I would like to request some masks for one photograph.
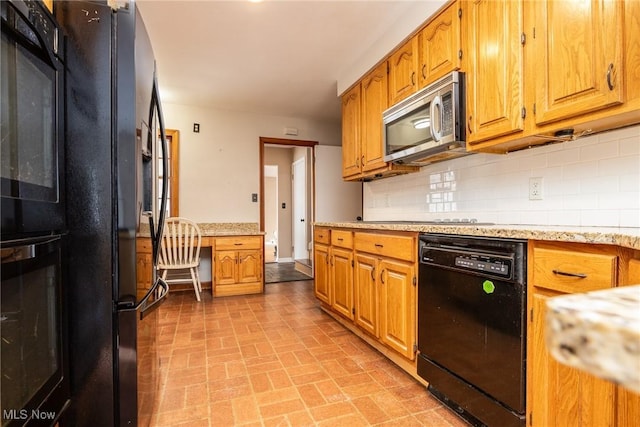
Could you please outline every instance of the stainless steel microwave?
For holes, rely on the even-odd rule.
[[[383,127],[384,161],[389,162],[421,166],[469,154],[466,150],[464,120],[465,115],[464,88],[464,73],[452,72],[383,112]]]

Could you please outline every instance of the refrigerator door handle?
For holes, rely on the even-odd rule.
[[[141,310],[141,319],[145,316],[149,314],[159,306],[165,300],[168,295],[169,287],[165,280],[157,278],[154,284],[147,292],[143,298],[136,304],[131,301],[122,301],[117,303],[117,310],[120,312],[128,312]],[[147,305],[148,301],[153,295],[157,295],[154,301]]]
[[[154,311],[165,301],[168,296],[169,291],[169,287],[165,280],[158,278],[154,287],[149,291],[148,295],[150,296],[154,288],[156,288],[156,296],[155,300],[148,305],[143,308],[140,312],[140,320],[144,319],[148,315]],[[145,296],[146,297],[142,300],[146,300],[150,297]]]
[[[153,123],[154,110],[158,115],[158,122],[160,130],[163,174],[161,199],[160,210],[158,218],[157,230],[154,231],[153,223],[150,216],[150,223],[153,255],[152,256],[154,266],[156,266],[158,258],[165,220],[168,191],[168,178],[167,174],[168,166],[168,150],[166,140],[166,135],[158,88],[156,75],[154,69],[154,74],[149,115],[149,123]],[[149,138],[153,137],[151,128],[150,126],[149,131]]]

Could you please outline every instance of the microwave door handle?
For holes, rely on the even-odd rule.
[[[432,137],[435,142],[439,142],[442,138],[442,127],[443,129],[442,120],[442,101],[441,97],[437,94],[432,101],[430,107],[430,115],[431,123],[430,130]],[[438,118],[436,121],[436,108],[438,114]],[[437,125],[438,130],[435,129]]]

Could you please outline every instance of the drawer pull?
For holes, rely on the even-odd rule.
[[[553,273],[557,275],[573,277],[582,278],[587,278],[587,275],[582,273],[576,273],[566,272],[558,270],[552,270]]]
[[[381,248],[385,247],[381,244],[377,243],[376,242],[375,247]]]
[[[342,238],[338,238],[336,239],[341,242],[345,239]]]
[[[242,243],[234,243],[235,246],[241,246],[244,244]]]

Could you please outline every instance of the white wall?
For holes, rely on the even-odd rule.
[[[251,202],[251,193],[259,193],[260,184],[259,179],[259,137],[285,138],[283,131],[284,127],[296,127],[300,132],[294,139],[318,141],[322,145],[341,145],[341,131],[339,123],[318,122],[305,119],[263,115],[173,104],[162,104],[166,128],[180,130],[180,215],[190,218],[198,222],[259,222],[259,203]],[[194,123],[200,123],[200,133],[192,132]]]
[[[342,180],[342,147],[317,146],[315,150],[315,187],[316,191],[315,222],[336,222],[355,221],[358,216],[362,216],[362,184],[358,182],[347,182]]]
[[[477,154],[424,167],[417,173],[364,183],[364,220],[427,220],[447,218],[476,218],[481,221],[503,224],[523,224],[640,227],[640,126],[634,126],[555,145],[530,149],[504,155]],[[529,177],[543,177],[544,200],[529,200]]]

